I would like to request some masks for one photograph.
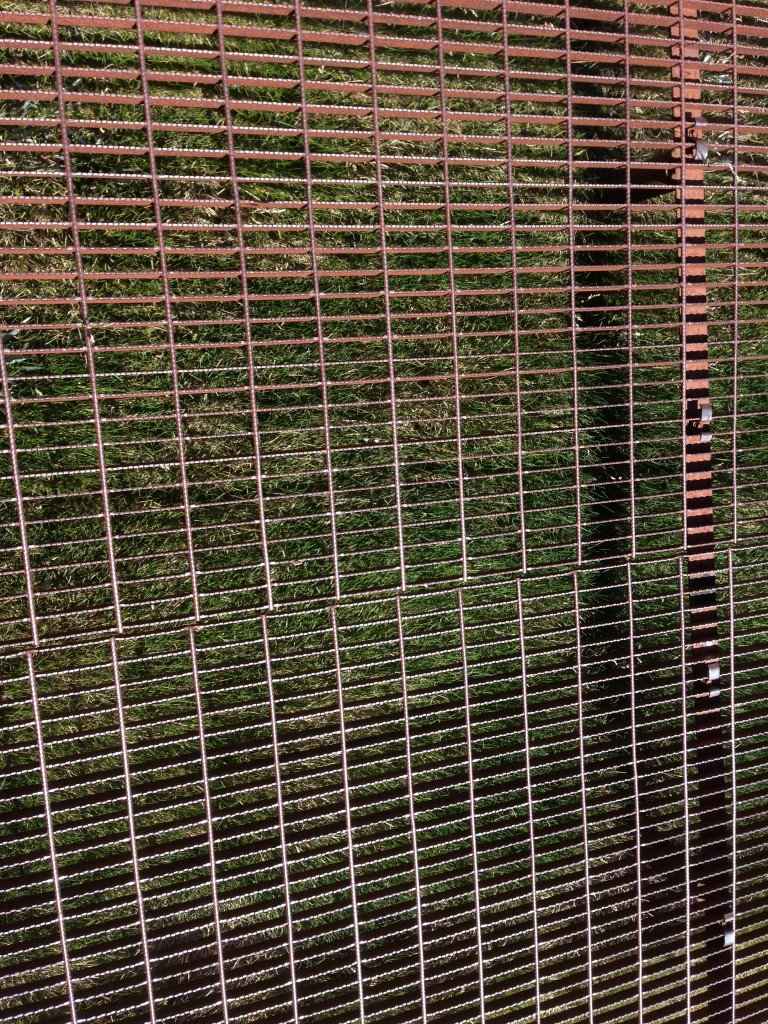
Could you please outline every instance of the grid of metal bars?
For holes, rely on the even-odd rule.
[[[0,670],[2,674],[0,1020],[19,1022],[509,1022],[722,1024],[765,1021],[766,705],[765,411],[768,14],[764,5],[733,0],[647,0],[276,3],[247,0],[17,0],[0,13],[1,247]]]

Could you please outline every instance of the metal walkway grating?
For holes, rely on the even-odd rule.
[[[15,0],[0,15],[0,193],[2,197],[0,499],[1,856],[0,1022],[126,1022],[637,1024],[762,1024],[765,1018],[766,719],[765,394],[768,22],[765,5],[706,0],[653,4],[644,0],[284,3],[231,0]]]

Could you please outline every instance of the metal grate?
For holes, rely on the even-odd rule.
[[[698,0],[654,4],[646,0],[274,3],[251,0],[15,0],[0,15],[2,254],[0,489],[0,670],[2,674],[0,1022],[116,1022],[643,1024],[762,1024],[765,1018],[766,714],[765,410],[768,15],[764,4]]]

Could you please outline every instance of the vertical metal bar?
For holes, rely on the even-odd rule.
[[[691,926],[692,901],[691,896],[690,818],[689,769],[688,754],[687,689],[687,671],[685,617],[685,595],[683,557],[678,558],[679,579],[680,635],[681,678],[682,682],[682,713],[681,717],[682,739],[682,758],[684,821],[684,862],[685,896],[686,1008],[686,1024],[691,1024],[692,1000]]]
[[[94,340],[90,320],[76,196],[74,186],[63,80],[63,68],[58,23],[57,0],[49,0],[49,7],[55,80],[62,146],[62,157],[68,206],[70,211],[70,227],[78,288],[79,310],[84,333],[85,353],[94,423],[98,468],[110,580],[117,633],[122,633],[123,629],[116,558],[111,518],[109,490],[94,349]]]
[[[123,701],[116,639],[112,638],[110,642],[113,677],[115,689],[125,790],[130,849],[139,923],[140,941],[146,976],[150,1024],[156,1024],[157,1018],[155,1003],[147,925],[141,883],[137,836],[133,805],[133,798],[129,756],[128,739]]]
[[[39,644],[39,633],[36,608],[35,593],[25,508],[14,423],[13,404],[2,332],[0,332],[0,377],[2,381],[3,400],[5,408],[9,455],[18,522],[25,582],[25,587],[30,625],[31,639],[36,648]]]
[[[679,96],[680,100],[678,138],[679,143],[680,177],[679,206],[680,234],[680,309],[683,375],[681,383],[681,420],[683,467],[682,548],[687,551],[689,540],[689,477],[688,454],[689,450],[688,431],[688,380],[689,347],[687,328],[688,294],[688,272],[687,268],[688,238],[687,225],[688,221],[687,208],[688,191],[687,187],[687,144],[688,127],[686,115],[687,81],[686,60],[685,25],[682,0],[671,6],[673,11],[677,9],[678,25],[671,28],[673,38],[677,29],[679,60]]]
[[[444,171],[444,199],[446,230],[447,260],[449,295],[456,432],[456,447],[462,578],[463,582],[468,580],[468,559],[465,508],[465,487],[463,461],[461,394],[461,376],[460,372],[455,270],[454,265],[448,120],[445,58],[443,27],[442,3],[438,0],[435,7],[438,60],[443,165]]]
[[[630,557],[634,559],[637,554],[635,439],[635,402],[634,357],[633,229],[631,195],[632,134],[631,124],[632,114],[631,57],[629,10],[629,0],[623,0],[625,113],[626,203],[627,269],[627,334],[629,457],[630,512],[631,526],[631,544]]]
[[[738,516],[738,428],[739,355],[740,333],[740,268],[741,252],[739,174],[740,160],[739,86],[737,0],[733,0],[731,7],[732,53],[732,75],[733,157],[732,162],[733,190],[734,245],[733,268],[734,273],[733,338],[732,418],[732,439],[731,450],[733,527],[732,540],[735,545],[739,539]]]
[[[467,756],[469,799],[470,835],[472,858],[475,911],[475,923],[478,957],[478,980],[479,990],[480,1024],[485,1024],[486,1017],[485,1006],[485,987],[483,941],[481,912],[480,879],[475,809],[476,804],[472,739],[471,705],[463,594],[459,587],[457,594],[460,646],[461,650]]]
[[[534,1003],[536,1024],[541,1024],[541,995],[538,897],[536,873],[535,831],[532,783],[530,728],[528,702],[528,692],[523,603],[520,580],[516,580],[516,589],[520,650],[522,706],[528,830],[530,850],[531,872],[532,920],[534,964]]]
[[[501,4],[503,45],[503,77],[506,120],[506,149],[508,201],[510,224],[510,253],[513,296],[512,301],[514,364],[516,445],[516,471],[519,501],[522,572],[526,574],[528,567],[524,477],[523,468],[523,445],[521,369],[519,314],[520,298],[518,275],[517,240],[517,220],[513,173],[513,152],[512,139],[515,133],[512,120],[512,106],[510,80],[509,39],[509,7],[505,2]]]
[[[698,60],[697,5],[690,0],[681,0],[675,5],[679,22],[672,27],[678,64],[672,69],[680,83],[676,90],[679,101],[678,153],[680,165],[680,284],[683,368],[682,417],[683,449],[684,549],[697,548],[692,559],[708,559],[710,552],[700,550],[714,542],[712,518],[711,443],[703,440],[698,422],[700,406],[709,400],[710,389],[707,324],[706,248],[704,170],[702,162],[689,159],[688,148],[701,134],[695,123],[702,115],[700,72],[697,66],[689,67],[689,59]]]
[[[340,748],[345,814],[345,822],[350,879],[350,895],[352,914],[356,973],[360,1014],[359,1019],[360,1024],[365,1024],[365,1008],[361,942],[356,883],[354,845],[349,777],[344,699],[341,660],[336,607],[331,607],[330,611],[333,639],[335,668],[339,714]]]
[[[576,656],[578,734],[581,810],[582,824],[582,841],[584,849],[584,870],[586,917],[587,957],[587,990],[588,1016],[590,1023],[594,1021],[594,992],[593,969],[592,925],[588,814],[586,781],[583,685],[583,665],[578,572],[573,572]]]
[[[578,331],[576,297],[574,188],[575,190],[573,88],[571,20],[572,0],[565,0],[563,9],[565,50],[566,94],[567,167],[568,264],[572,374],[575,490],[577,564],[581,565],[583,558],[581,480],[580,411],[578,369]]]
[[[706,990],[709,1024],[728,1024],[731,998],[730,955],[723,942],[724,917],[730,908],[731,857],[725,757],[728,739],[722,716],[719,676],[715,531],[712,482],[710,377],[708,339],[706,206],[704,153],[700,146],[703,129],[700,0],[681,0],[670,7],[675,22],[671,25],[673,94],[678,102],[677,153],[680,164],[680,283],[682,354],[684,371],[683,403],[685,538],[688,577],[692,697],[696,706],[692,721],[696,755],[698,829],[706,834],[706,843],[697,844],[692,868],[697,886],[697,901],[688,910],[702,916],[707,927],[705,935]]]
[[[737,1021],[737,945],[738,931],[737,908],[738,880],[738,792],[737,777],[736,688],[735,643],[735,609],[733,551],[729,547],[728,552],[729,643],[730,700],[731,790],[731,850],[732,872],[731,899],[731,925],[733,932],[731,968],[731,1020],[733,1024]]]
[[[644,1024],[643,902],[642,895],[642,841],[640,807],[640,794],[637,727],[637,680],[635,662],[635,633],[633,584],[631,563],[627,561],[627,580],[629,635],[630,703],[632,774],[633,778],[633,794],[635,825],[635,853],[637,917],[638,981],[638,1013],[637,1024]]]
[[[281,853],[281,861],[285,902],[289,970],[291,985],[291,998],[294,1024],[299,1023],[298,991],[294,945],[294,933],[290,889],[290,882],[280,761],[276,709],[267,616],[261,615],[261,622],[265,660],[266,681],[269,704],[273,762],[275,776],[276,802]]]
[[[192,598],[195,621],[199,620],[201,614],[195,555],[184,439],[184,430],[180,391],[178,362],[173,317],[173,309],[164,233],[162,207],[153,130],[152,111],[144,36],[143,18],[141,0],[133,0],[135,12],[138,57],[147,141],[147,153],[150,175],[153,207],[158,244],[158,254],[161,272],[165,321],[172,380],[174,411],[179,457],[179,466],[186,540]]]
[[[226,128],[228,159],[236,232],[243,305],[243,323],[247,361],[248,385],[257,494],[260,538],[265,572],[265,581],[268,610],[274,609],[271,566],[268,541],[263,483],[260,434],[256,396],[256,376],[253,338],[250,311],[250,298],[245,238],[239,188],[229,83],[222,3],[216,3],[217,32],[219,48],[219,61],[223,104],[222,111]]]
[[[401,598],[397,594],[396,602],[399,654],[402,694],[409,817],[414,869],[415,901],[421,1004],[421,1014],[422,1024],[427,1024],[426,979],[423,922],[419,863],[418,842],[412,762],[412,755],[407,675]]]
[[[330,415],[324,328],[322,316],[320,279],[314,207],[313,182],[308,114],[308,104],[304,55],[301,0],[294,0],[294,10],[297,66],[301,103],[301,120],[306,181],[307,213],[311,266],[318,346],[318,365],[320,378],[325,461],[328,484],[328,497],[333,564],[334,598],[339,601],[341,596],[335,489],[332,458],[332,451],[330,431]]]
[[[72,1024],[77,1024],[77,1014],[73,980],[67,940],[64,908],[58,866],[52,809],[50,796],[43,730],[33,653],[29,651],[26,656],[41,776],[41,783],[47,834],[51,865],[51,873],[62,957],[65,984],[70,1015]]]
[[[398,538],[398,548],[400,575],[400,588],[404,591],[406,587],[406,569],[401,486],[399,431],[394,353],[394,333],[392,319],[384,193],[377,72],[376,42],[373,0],[367,0],[368,41],[371,83],[371,112],[373,131],[374,161],[376,185],[379,243],[381,254],[382,278],[388,370],[390,411],[392,433],[393,469]]]
[[[194,626],[188,630],[199,742],[201,758],[201,771],[203,787],[203,795],[209,856],[212,907],[217,955],[217,962],[222,1005],[223,1024],[229,1024],[229,1009],[227,995],[224,954],[217,880],[214,829],[206,749],[201,687],[199,676]]]

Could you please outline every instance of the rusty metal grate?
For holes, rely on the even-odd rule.
[[[765,1018],[766,715],[765,399],[767,384],[768,16],[763,3],[646,0],[282,3],[247,0],[15,0],[1,13],[2,193],[0,501],[2,674],[0,1020],[18,1022],[501,1022],[579,1024],[762,1024]]]

